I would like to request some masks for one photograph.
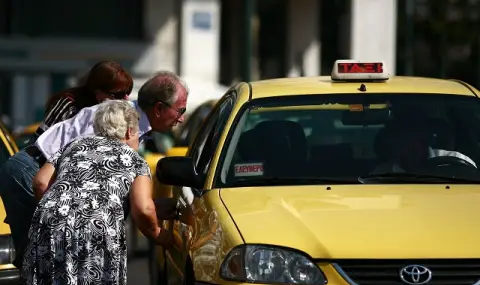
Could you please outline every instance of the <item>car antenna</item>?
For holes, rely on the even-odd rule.
[[[365,84],[362,83],[358,89],[358,90],[362,92],[366,92],[367,90]]]

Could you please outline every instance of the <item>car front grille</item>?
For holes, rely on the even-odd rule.
[[[403,285],[407,284],[428,285],[480,285],[480,259],[440,259],[418,260],[383,260],[358,259],[354,260],[338,260],[334,261],[334,266],[346,281],[354,285]],[[425,268],[431,273],[431,278],[427,283],[428,277]],[[401,271],[404,277],[402,281]],[[412,272],[417,274],[412,276]]]

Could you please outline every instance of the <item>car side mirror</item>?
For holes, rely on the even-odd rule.
[[[203,187],[200,177],[195,171],[194,165],[192,160],[190,157],[180,156],[164,157],[158,161],[156,169],[156,176],[159,182],[167,185],[184,186],[199,189]]]

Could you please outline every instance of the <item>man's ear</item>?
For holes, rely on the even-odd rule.
[[[163,108],[163,104],[160,102],[156,102],[154,106],[153,105],[154,111],[154,113],[157,117],[161,115]]]

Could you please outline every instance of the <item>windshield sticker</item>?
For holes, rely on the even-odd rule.
[[[263,163],[243,163],[239,164],[235,164],[234,168],[235,172],[235,177],[259,176],[263,176]]]
[[[364,109],[363,105],[359,104],[350,104],[349,106],[349,110],[353,112],[360,112],[364,111]]]

